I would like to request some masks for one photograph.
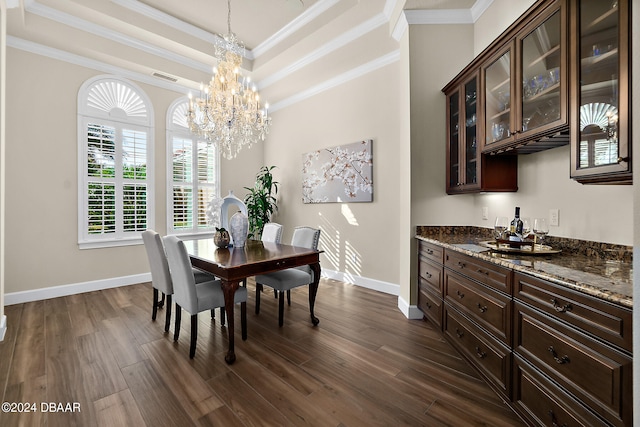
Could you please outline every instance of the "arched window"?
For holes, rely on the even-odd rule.
[[[153,221],[153,111],[151,103],[144,92],[136,85],[124,79],[113,76],[97,76],[86,81],[79,90],[78,99],[79,239],[80,248],[88,248],[137,244],[141,242],[141,232],[154,226]]]
[[[209,224],[207,212],[211,200],[219,198],[219,154],[215,146],[204,141],[198,140],[189,130],[186,118],[188,106],[188,100],[185,96],[173,102],[167,112],[167,213],[168,217],[167,234],[193,235],[212,231],[213,227]]]

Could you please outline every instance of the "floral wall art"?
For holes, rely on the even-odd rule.
[[[303,166],[302,171],[303,203],[357,202],[371,202],[373,198],[372,165],[372,139],[358,142],[314,151],[303,154]]]

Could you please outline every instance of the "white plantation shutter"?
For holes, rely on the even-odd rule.
[[[168,160],[167,169],[168,183],[167,187],[171,193],[167,195],[168,233],[173,234],[191,235],[213,231],[213,227],[208,224],[207,209],[210,202],[214,197],[219,197],[219,155],[214,146],[198,140],[188,130],[186,121],[187,99],[181,98],[173,103],[167,114],[167,130]]]
[[[153,190],[152,179],[153,161],[152,138],[153,124],[150,103],[143,92],[131,83],[117,77],[101,76],[86,81],[78,94],[79,186],[79,244],[81,248],[90,248],[141,243],[141,232],[148,228],[153,228]]]

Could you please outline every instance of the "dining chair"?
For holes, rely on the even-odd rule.
[[[172,306],[172,297],[174,290],[162,238],[156,231],[148,229],[141,233],[150,266],[152,280],[153,296],[152,321],[156,320],[158,308],[163,308],[166,299],[165,332],[169,332]],[[194,276],[196,283],[204,282],[214,280],[215,276],[193,267]],[[223,325],[225,323],[224,310],[221,310],[221,321]],[[157,300],[161,291],[162,295],[160,302]],[[211,316],[214,317],[213,311]]]
[[[261,242],[267,242],[280,243],[282,235],[283,230],[283,226],[281,224],[270,222],[264,225],[261,237]],[[276,299],[278,295],[278,291],[274,289],[274,296]],[[261,292],[263,289],[261,285],[256,284],[257,287]],[[256,313],[258,313],[258,308],[256,308]]]
[[[183,307],[191,316],[191,336],[189,357],[193,359],[195,355],[197,336],[197,316],[199,312],[225,307],[224,295],[221,281],[217,279],[196,284],[190,259],[183,241],[175,236],[166,236],[164,240],[171,277],[174,287],[176,310],[174,333],[174,341],[178,340],[180,331],[181,315]],[[235,291],[234,303],[241,303],[241,319],[242,339],[246,341],[247,335],[246,306],[247,296],[246,287],[241,286]]]
[[[309,266],[301,266],[256,276],[256,314],[259,314],[260,302],[260,291],[263,285],[270,286],[279,293],[279,326],[283,326],[284,304],[284,292],[287,291],[288,303],[290,306],[290,290],[296,287],[312,284],[315,278],[314,274]],[[291,245],[317,250],[320,236],[320,230],[304,226],[306,227],[295,227],[293,235]]]

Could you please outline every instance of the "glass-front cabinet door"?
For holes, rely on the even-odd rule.
[[[629,0],[575,0],[573,5],[576,13],[578,35],[572,44],[572,53],[574,66],[572,74],[576,76],[575,89],[577,95],[572,103],[572,111],[576,112],[572,125],[571,137],[572,145],[571,174],[573,178],[584,183],[595,182],[616,182],[631,183],[631,168],[629,136],[629,76],[628,72],[629,38]]]
[[[484,147],[492,147],[512,140],[513,119],[512,100],[513,89],[512,68],[513,54],[512,43],[509,48],[500,52],[489,61],[487,66],[483,68],[484,87],[485,127],[484,126],[485,136]]]
[[[477,115],[478,83],[477,74],[476,74],[447,95],[448,148],[447,157],[448,162],[447,179],[447,191],[451,193],[473,190],[479,187],[479,151],[477,145],[478,132]]]
[[[523,31],[523,36],[518,41],[520,55],[519,66],[520,75],[518,80],[521,84],[518,88],[518,105],[516,131],[520,138],[526,138],[529,133],[539,133],[546,128],[552,128],[567,123],[566,113],[567,109],[566,72],[566,27],[563,9],[558,6],[551,14],[544,14],[536,19]]]

